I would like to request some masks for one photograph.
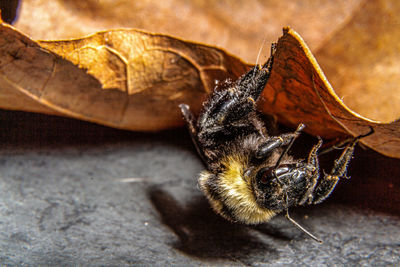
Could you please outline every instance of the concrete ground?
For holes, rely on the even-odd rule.
[[[350,180],[343,179],[329,200],[317,206],[291,209],[291,216],[324,241],[322,245],[310,239],[279,215],[270,222],[260,226],[252,227],[229,223],[213,213],[205,199],[196,186],[196,176],[203,167],[192,146],[185,128],[154,134],[142,134],[112,129],[89,123],[64,118],[10,111],[0,111],[0,265],[45,266],[110,266],[147,265],[166,266],[170,265],[245,266],[393,266],[400,260],[400,160],[390,159],[369,150],[358,149],[349,169]],[[316,141],[308,136],[301,142]]]

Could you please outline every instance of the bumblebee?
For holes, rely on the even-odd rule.
[[[299,228],[316,240],[322,242],[303,228],[289,216],[288,209],[292,206],[318,204],[325,200],[333,191],[340,178],[346,177],[346,171],[353,154],[355,146],[362,136],[357,137],[349,142],[338,159],[334,163],[331,171],[320,176],[320,169],[318,159],[318,151],[322,144],[322,139],[318,137],[318,141],[311,149],[306,160],[297,159],[288,154],[291,146],[304,128],[305,124],[300,124],[294,132],[273,136],[269,135],[256,110],[256,104],[270,76],[274,59],[275,45],[271,49],[271,56],[263,66],[257,65],[243,75],[236,82],[227,81],[224,88],[217,88],[205,103],[197,121],[190,110],[189,106],[183,103],[179,106],[189,129],[193,142],[207,169],[201,172],[198,179],[198,183],[200,188],[206,196],[215,212],[230,221],[248,224],[260,224],[268,221],[275,215],[286,210],[286,217]]]

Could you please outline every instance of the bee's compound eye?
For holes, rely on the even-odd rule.
[[[258,172],[257,177],[257,181],[263,184],[266,184],[273,180],[277,178],[281,178],[288,174],[290,174],[290,170],[289,166],[285,165],[281,165],[280,167],[275,169],[276,168],[267,167],[269,168],[263,168]]]
[[[273,171],[275,169],[271,168],[262,168],[257,174],[256,178],[259,183],[266,184],[275,178]]]

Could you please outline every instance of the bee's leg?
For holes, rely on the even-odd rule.
[[[277,136],[273,136],[271,137],[265,142],[259,146],[256,152],[255,157],[258,159],[264,159],[268,157],[272,151],[276,149],[277,148],[284,146],[288,146],[290,144],[298,137],[305,126],[301,123],[298,128],[292,133],[288,133]]]
[[[340,149],[351,143],[356,140],[359,140],[366,137],[371,135],[375,132],[373,128],[373,127],[370,126],[370,130],[368,133],[357,136],[356,138],[352,137],[347,138],[341,141],[337,142],[333,145],[329,146],[329,147],[322,150],[319,154],[320,155],[322,155],[330,152],[336,149]]]
[[[319,136],[318,138],[318,142],[317,144],[313,146],[312,150],[310,152],[307,163],[309,164],[310,168],[314,168],[314,173],[310,180],[310,182],[307,186],[307,190],[303,197],[299,202],[298,205],[304,205],[305,203],[310,204],[312,201],[313,197],[313,193],[319,179],[320,173],[319,168],[318,151],[320,147],[321,147],[323,142],[321,138]]]
[[[225,139],[234,138],[239,135],[244,134],[248,134],[249,132],[260,131],[262,123],[257,121],[259,120],[256,116],[256,108],[254,100],[251,98],[244,98],[235,93],[233,89],[215,93],[204,108],[204,112],[199,116],[198,121],[199,140],[213,140],[216,144],[224,140],[217,136],[224,136]]]
[[[329,174],[324,173],[324,177],[321,179],[319,184],[311,194],[309,199],[309,203],[316,204],[320,203],[326,199],[332,192],[337,184],[340,178],[344,177],[347,178],[346,173],[348,165],[350,162],[356,145],[359,139],[355,139],[353,142],[346,147],[339,158],[335,160],[333,168]]]
[[[274,56],[276,49],[276,44],[274,43],[271,45],[270,56],[264,65],[261,66],[257,65],[237,81],[238,86],[242,94],[243,98],[249,98],[256,102],[264,89],[265,85],[269,78],[272,70],[274,60]]]
[[[368,136],[374,133],[374,129],[370,126],[370,130],[368,133],[355,137],[352,142],[347,145],[341,155],[338,159],[334,161],[334,166],[329,174],[324,173],[324,177],[320,181],[318,185],[312,193],[309,199],[309,204],[316,204],[320,203],[326,199],[331,193],[334,189],[340,178],[344,177],[347,178],[346,174],[348,166],[352,158],[354,151],[356,145],[360,139]]]
[[[191,111],[190,112],[190,107],[186,104],[180,104],[179,106],[183,115],[190,133],[192,141],[197,151],[201,158],[204,163],[207,163],[205,156],[199,146],[199,144],[197,136],[197,129],[195,119]]]
[[[271,55],[267,62],[262,67],[256,66],[251,69],[245,74],[239,78],[236,82],[228,84],[231,85],[223,90],[215,91],[208,102],[206,104],[204,113],[199,118],[199,127],[214,128],[217,130],[221,127],[231,125],[234,127],[242,127],[243,124],[248,124],[248,120],[253,117],[256,109],[256,103],[270,76],[272,68],[275,48],[274,44],[271,49]]]
[[[268,157],[271,153],[274,150],[278,148],[289,144],[291,140],[294,136],[294,134],[281,134],[283,135],[270,137],[267,141],[260,145],[257,150],[255,156],[258,159],[264,159]]]

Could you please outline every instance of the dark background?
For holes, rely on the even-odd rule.
[[[2,0],[0,3],[1,17],[4,22],[11,24],[16,20],[19,8],[18,10],[18,8],[20,4],[20,1],[18,0]]]
[[[370,150],[357,149],[348,172],[350,180],[342,179],[331,197],[320,205],[292,209],[290,215],[325,242],[321,245],[310,239],[279,215],[268,223],[255,227],[232,224],[214,214],[196,185],[196,176],[203,167],[192,146],[190,138],[184,128],[154,134],[123,131],[71,119],[22,112],[0,111],[0,263],[12,265],[146,265],[249,265],[254,266],[275,265],[361,265],[382,266],[397,263],[400,257],[400,192],[399,187],[400,161],[382,156]],[[296,143],[298,153],[305,155],[316,138],[303,135]],[[328,171],[335,155],[321,157]]]

